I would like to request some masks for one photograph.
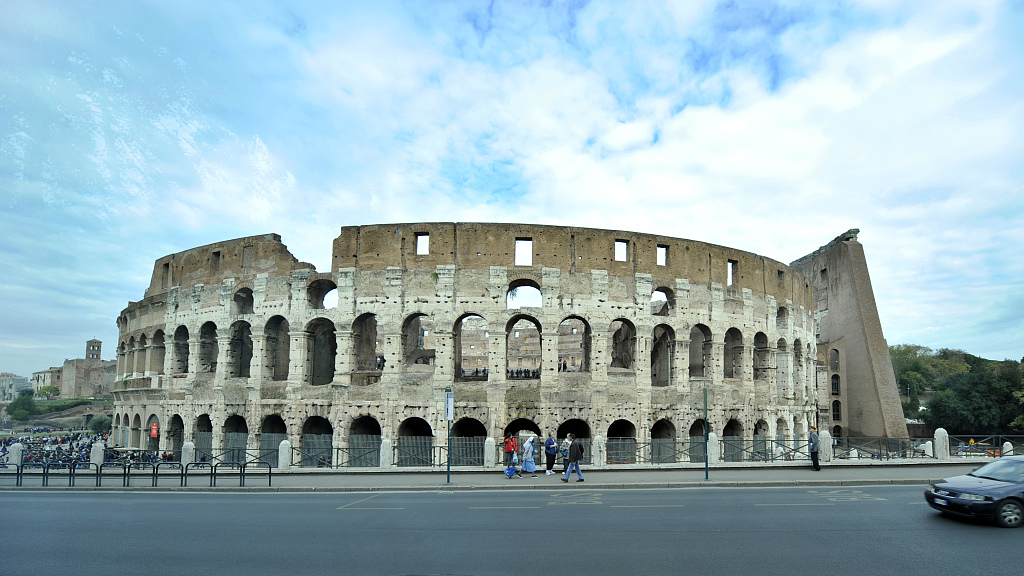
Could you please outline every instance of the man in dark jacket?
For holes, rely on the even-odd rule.
[[[565,475],[561,480],[566,483],[574,468],[578,476],[578,482],[584,481],[580,468],[579,463],[583,456],[583,450],[581,442],[576,439],[574,434],[570,433],[567,436],[571,443],[568,452],[568,458],[569,464],[566,468]]]
[[[812,462],[812,470],[816,471],[820,471],[819,457],[820,441],[816,426],[810,425],[809,447],[809,451]]]

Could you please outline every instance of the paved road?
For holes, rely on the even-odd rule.
[[[19,490],[0,493],[0,532],[4,537],[0,574],[214,574],[227,576],[261,574],[459,574],[463,575],[564,574],[610,575],[693,574],[968,575],[1019,574],[1023,532],[943,518],[923,504],[921,487],[903,486],[600,490],[579,483],[570,490],[279,493],[107,491],[101,492]]]

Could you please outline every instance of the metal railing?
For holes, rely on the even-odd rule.
[[[835,439],[833,445],[833,459],[857,459],[886,460],[916,458],[935,458],[934,454],[928,455],[925,444],[933,439],[927,438],[886,438],[868,437],[862,438],[845,437]]]
[[[950,456],[957,458],[984,457],[1001,457],[1003,444],[1007,442],[1011,444],[1014,454],[1024,454],[1024,436],[996,435],[949,435]]]
[[[415,443],[405,444],[400,444],[393,446],[394,462],[397,467],[438,467],[447,465],[447,448],[443,446],[434,446],[426,444]]]

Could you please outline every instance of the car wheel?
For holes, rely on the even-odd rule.
[[[1024,523],[1024,506],[1021,502],[1014,500],[1006,500],[998,505],[995,518],[998,525],[1007,528],[1015,528]]]

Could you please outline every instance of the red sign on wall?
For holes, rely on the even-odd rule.
[[[158,423],[156,422],[152,422],[154,423],[151,423],[150,433],[150,437],[153,438],[157,438],[158,436]]]

